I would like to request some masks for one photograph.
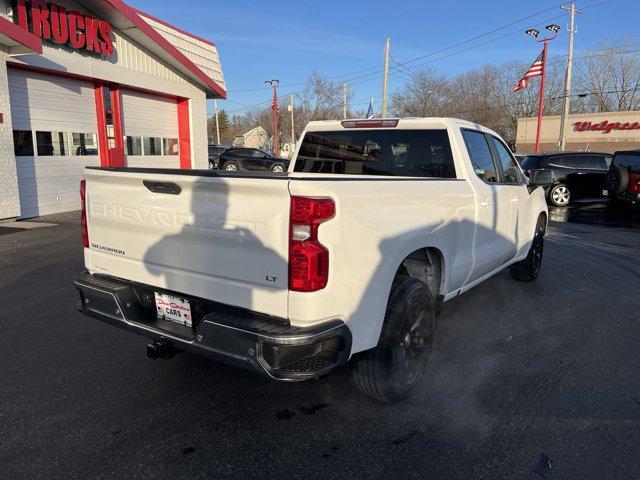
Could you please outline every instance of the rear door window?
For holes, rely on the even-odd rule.
[[[497,169],[492,156],[490,148],[484,133],[478,131],[466,130],[462,130],[462,134],[476,175],[482,180],[489,183],[499,183],[499,178]]]
[[[571,169],[585,168],[581,165],[583,165],[582,157],[572,156],[556,156],[550,158],[549,163],[550,166],[553,166],[565,168],[573,168]]]
[[[628,171],[631,173],[640,174],[640,154],[628,154],[622,153],[620,154],[616,154],[614,158],[614,165],[617,166],[627,167]]]
[[[521,164],[523,170],[528,170],[536,168],[540,168],[541,164],[543,163],[541,158],[537,156],[526,156],[523,160]]]
[[[584,165],[580,168],[584,168],[598,170],[607,170],[607,163],[603,155],[587,155],[583,157]]]
[[[521,184],[523,180],[517,163],[508,149],[503,143],[492,135],[487,135],[494,148],[494,150],[497,156],[496,160],[498,161],[501,167],[503,176],[503,182],[510,184]]]
[[[456,173],[450,146],[447,130],[365,130],[347,129],[338,131],[307,132],[301,144],[295,165],[295,172],[307,172],[341,174],[422,177],[456,178]]]

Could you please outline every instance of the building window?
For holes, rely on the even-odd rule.
[[[36,136],[37,152],[38,156],[66,156],[68,153],[67,136],[67,132],[49,132],[37,131]]]
[[[153,137],[144,137],[144,151],[145,155],[162,155],[162,143],[161,138]]]
[[[138,155],[138,156],[143,154],[142,149],[142,137],[125,136],[126,147],[126,151],[127,155]]]
[[[13,135],[15,155],[18,156],[33,156],[34,154],[33,141],[32,132],[23,130],[13,130]]]
[[[178,143],[178,139],[174,138],[164,138],[163,141],[163,147],[164,155],[178,155],[179,151]]]
[[[94,133],[72,133],[72,139],[71,154],[78,156],[87,156],[98,155],[97,135]]]

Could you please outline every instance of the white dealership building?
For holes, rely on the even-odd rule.
[[[216,46],[209,41],[195,36],[131,7],[120,0],[56,0],[54,4],[36,0],[0,0],[0,219],[31,217],[79,209],[79,182],[85,165],[176,168],[207,168],[206,99],[226,97],[226,89]]]

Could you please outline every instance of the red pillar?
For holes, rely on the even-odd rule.
[[[189,99],[181,99],[177,101],[178,117],[178,126],[179,144],[180,166],[181,169],[192,169],[190,141],[190,128],[189,105]]]

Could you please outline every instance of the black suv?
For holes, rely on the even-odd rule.
[[[633,151],[623,151],[615,153],[606,178],[606,190],[611,200],[627,202],[633,205],[640,205],[640,149]]]
[[[219,166],[219,159],[220,155],[226,151],[229,147],[218,145],[208,145],[208,151],[209,169],[217,169]]]
[[[575,199],[600,199],[604,196],[605,184],[608,170],[612,160],[612,155],[603,153],[579,152],[560,152],[527,155],[522,162],[522,169],[529,178],[529,185],[542,185],[547,195],[547,200],[551,205],[560,207],[569,205]]]
[[[256,170],[269,171],[277,173],[281,173],[286,171],[289,165],[288,160],[270,155],[262,150],[250,148],[231,148],[220,155],[219,162],[219,169],[228,171],[247,170]]]

